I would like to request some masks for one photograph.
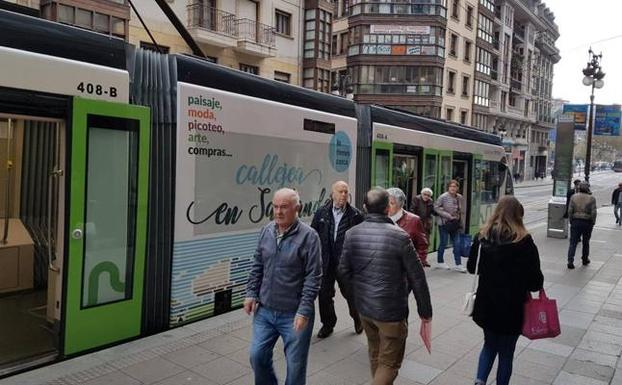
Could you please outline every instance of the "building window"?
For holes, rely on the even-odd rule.
[[[275,10],[276,32],[287,36],[291,36],[291,14],[278,10]]]
[[[163,54],[168,54],[170,51],[170,47],[165,46],[161,45],[156,46],[155,44],[143,41],[140,41],[140,46],[142,49],[151,50],[149,51],[159,52]]]
[[[125,32],[126,20],[122,19],[112,16],[111,19],[111,33],[116,36],[121,37],[125,37]]]
[[[92,18],[92,12],[84,9],[76,8],[75,19],[75,25],[81,27],[89,29],[93,29]]]
[[[494,0],[480,0],[480,4],[484,6],[484,8],[488,9],[489,11],[494,13],[495,11],[495,9]]]
[[[250,73],[255,75],[259,75],[259,67],[240,63],[239,65],[239,69],[244,72]]]
[[[472,43],[469,41],[465,41],[464,56],[464,61],[469,62],[471,62],[471,56],[470,58],[472,47]]]
[[[333,36],[332,34],[331,50],[331,54],[333,55],[337,55],[338,51],[338,35],[334,34]]]
[[[303,72],[303,86],[306,88],[314,88],[314,68],[305,68]]]
[[[108,34],[110,31],[110,17],[111,16],[95,12],[94,17],[94,27],[93,29],[98,32],[100,32]]]
[[[73,25],[75,21],[74,14],[74,8],[72,7],[61,4],[58,4],[57,9],[57,16],[58,22],[64,23],[71,24]]]
[[[340,55],[344,55],[347,54],[348,47],[349,45],[348,36],[348,32],[343,32],[345,33],[341,33],[340,49],[339,53]]]
[[[304,58],[315,58],[316,26],[316,19],[315,21],[316,13],[316,9],[305,10],[305,29]]]
[[[489,17],[483,16],[480,12],[478,22],[478,29],[477,36],[483,40],[491,44],[493,43],[493,22]]]
[[[448,83],[447,92],[450,94],[454,94],[455,86],[455,72],[451,71],[449,71],[448,74]]]
[[[446,111],[446,120],[451,121],[453,121],[453,115],[454,109],[452,108],[447,108]]]
[[[516,94],[515,94],[512,92],[510,92],[509,97],[509,103],[508,101],[509,106],[516,107]]]
[[[451,16],[456,19],[459,19],[459,9],[460,5],[459,0],[453,0],[452,3],[452,9]]]
[[[467,6],[466,13],[466,21],[465,23],[467,27],[472,28],[473,24],[473,7],[471,6]]]
[[[340,16],[342,17],[347,16],[348,6],[348,0],[341,0],[341,12]]]
[[[469,94],[469,86],[470,80],[469,76],[464,76],[463,74],[462,85],[462,96],[468,96]]]
[[[447,14],[446,1],[433,0],[352,0],[349,5],[349,14],[352,16],[362,14],[403,15],[434,15],[446,18]]]
[[[361,54],[368,55],[429,55],[445,57],[445,41],[446,31],[444,28],[432,26],[392,26],[388,29],[381,25],[364,25],[350,28],[348,54],[352,56]]]
[[[475,81],[474,96],[474,104],[481,105],[479,106],[489,107],[490,103],[489,94],[489,84],[478,80]]]
[[[476,71],[477,71],[487,75],[491,75],[492,57],[491,53],[477,46]]]
[[[351,67],[351,76],[353,80],[355,94],[382,94],[436,96],[441,96],[442,92],[443,72],[443,67],[423,66],[387,65],[360,65]],[[440,116],[440,108],[437,115],[434,116]]]
[[[487,116],[483,114],[473,113],[472,120],[472,125],[475,127],[485,130],[487,127]]]
[[[467,122],[468,111],[465,110],[461,110],[460,113],[460,123],[466,126]]]
[[[279,71],[275,71],[274,74],[274,80],[285,83],[288,83],[289,85],[290,81],[291,75],[288,73],[281,72]]]
[[[455,57],[457,56],[457,52],[458,36],[452,33],[450,36],[450,52],[449,50],[450,55],[454,56]]]

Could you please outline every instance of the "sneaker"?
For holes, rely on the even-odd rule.
[[[567,268],[570,269],[574,269],[575,267],[573,262],[569,262],[567,265]]]
[[[464,266],[460,265],[457,265],[453,267],[452,270],[463,273],[466,273],[467,271],[467,270]]]
[[[436,266],[437,269],[444,269],[448,270],[451,268],[445,263],[437,263]]]

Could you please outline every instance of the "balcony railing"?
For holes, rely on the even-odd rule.
[[[276,37],[274,28],[251,19],[241,18],[243,19],[236,19],[237,35],[240,40],[244,40],[254,42],[258,44],[273,47],[275,46]]]
[[[222,33],[233,36],[237,36],[236,29],[236,18],[234,14],[228,13],[212,7],[208,7],[203,4],[188,4],[188,24],[189,28],[204,28],[214,32]]]
[[[511,79],[511,88],[517,90],[517,91],[521,91],[522,89],[522,82],[518,80],[514,79]]]
[[[390,3],[377,1],[364,1],[357,4],[350,5],[349,9],[350,15],[367,14],[405,15],[435,15],[447,18],[447,9],[443,5],[443,0],[438,0],[422,1],[419,3],[411,4],[413,3],[406,4],[401,2]]]

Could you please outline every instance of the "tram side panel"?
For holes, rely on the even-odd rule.
[[[272,219],[271,197],[281,187],[295,188],[299,193],[302,201],[301,220],[310,222],[313,214],[329,197],[331,184],[338,180],[345,180],[352,186],[354,195],[356,165],[357,123],[356,119],[298,107],[210,88],[179,82],[177,88],[178,112],[175,216],[170,321],[171,326],[222,313],[242,305],[245,294],[245,288],[260,228]]]

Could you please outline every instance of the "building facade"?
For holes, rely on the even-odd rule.
[[[478,28],[474,98],[473,126],[504,136],[504,144],[512,171],[519,179],[531,179],[546,175],[548,161],[549,133],[553,127],[552,106],[552,92],[553,65],[561,59],[559,51],[555,46],[559,33],[553,13],[540,0],[478,0]]]
[[[476,58],[477,13],[477,0],[449,0],[447,20],[446,45],[446,55],[444,77],[442,118],[451,121],[467,125],[471,124],[473,101],[473,89]]]

